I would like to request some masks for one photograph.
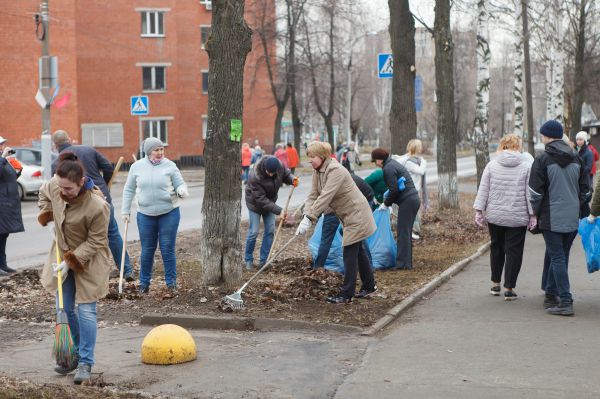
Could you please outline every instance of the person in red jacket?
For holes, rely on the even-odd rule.
[[[242,146],[241,155],[242,178],[243,183],[246,183],[248,179],[248,175],[251,163],[252,156],[252,152],[248,143],[244,143]]]
[[[294,147],[292,143],[287,143],[287,147],[286,150],[288,158],[288,166],[290,169],[292,174],[296,173],[295,172],[295,169],[298,167],[299,163],[299,156],[297,151]]]

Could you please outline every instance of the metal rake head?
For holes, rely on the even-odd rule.
[[[226,305],[230,307],[234,310],[240,310],[244,308],[244,302],[239,291],[234,293],[223,297],[222,302]]]

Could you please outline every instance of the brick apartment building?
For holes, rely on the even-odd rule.
[[[149,96],[149,115],[141,118],[142,134],[158,137],[167,143],[167,156],[174,160],[182,158],[199,160],[203,153],[207,122],[208,86],[208,55],[202,46],[210,34],[211,14],[210,0],[109,0],[97,1],[53,0],[50,4],[50,54],[58,57],[60,91],[57,98],[70,97],[64,108],[52,108],[52,130],[65,129],[77,142],[95,146],[113,162],[121,155],[129,161],[138,148],[140,131],[138,117],[130,116],[130,96],[141,94]],[[8,139],[11,146],[30,146],[39,143],[41,131],[41,110],[34,97],[38,87],[38,59],[41,54],[41,44],[36,38],[34,16],[39,10],[39,0],[6,1],[2,2],[0,38],[0,106],[3,115],[0,119],[0,134]],[[273,126],[276,113],[267,75],[255,37],[253,51],[248,55],[245,70],[243,140],[252,144],[256,140],[269,149],[273,141]]]

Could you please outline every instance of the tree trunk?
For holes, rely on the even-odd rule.
[[[333,152],[335,152],[337,142],[336,144],[334,141],[333,118],[331,116],[325,115],[323,117],[326,129],[328,136],[328,142],[331,146]]]
[[[286,1],[287,6],[288,42],[288,66],[287,83],[289,90],[291,99],[291,105],[292,123],[294,134],[294,147],[299,151],[301,144],[301,132],[302,130],[299,111],[297,101],[297,88],[296,84],[297,78],[296,49],[296,36],[298,23],[304,7],[304,2],[300,2],[295,8],[291,1],[291,0]]]
[[[453,68],[453,45],[450,27],[450,7],[449,0],[435,0],[435,23],[434,28],[436,84],[438,124],[437,162],[438,176],[438,196],[440,209],[459,209],[456,155],[456,131],[454,125],[454,91]]]
[[[394,71],[392,85],[392,99],[390,117],[391,153],[396,154],[404,154],[409,140],[416,138],[416,132],[417,122],[415,104],[415,89],[414,85],[416,72],[415,65],[415,26],[414,19],[411,13],[408,0],[388,0],[390,12],[390,24],[389,29],[393,59]]]
[[[513,88],[514,108],[514,126],[513,133],[523,138],[524,119],[523,84],[523,62],[524,58],[523,53],[522,11],[521,0],[516,0],[516,6],[514,32],[515,50],[513,62],[514,68],[514,84]]]
[[[478,188],[484,170],[489,161],[488,134],[489,104],[490,76],[490,72],[489,68],[490,62],[489,34],[488,30],[489,18],[489,14],[486,5],[485,0],[478,0],[478,23],[477,46],[477,58],[478,66],[477,75],[476,104],[476,114],[474,126],[474,134],[477,176],[477,184]]]
[[[575,69],[574,76],[573,110],[572,117],[572,134],[574,135],[581,130],[581,116],[585,89],[584,78],[585,47],[586,41],[585,37],[586,15],[587,0],[581,0],[579,11],[578,31],[576,37]]]
[[[522,10],[523,38],[524,60],[525,88],[526,94],[527,116],[527,142],[528,152],[533,156],[535,156],[533,137],[535,133],[534,131],[533,110],[532,94],[531,71],[531,66],[529,50],[529,46],[530,40],[528,26],[528,0],[522,0],[521,4]]]
[[[251,32],[244,19],[244,0],[213,0],[212,33],[207,45],[209,60],[208,128],[205,151],[206,160],[205,189],[202,208],[203,230],[200,248],[203,273],[203,283],[207,285],[223,283],[227,286],[233,286],[239,282],[242,272],[241,242],[240,237],[241,201],[240,164],[240,141],[232,141],[236,119],[241,124],[243,113],[243,81],[246,56],[252,49]]]
[[[275,121],[274,130],[274,134],[273,139],[272,148],[275,149],[276,144],[280,142],[280,136],[282,125],[282,119],[285,111],[285,107],[281,107],[277,106],[277,111]],[[280,104],[277,102],[276,100],[276,104]]]

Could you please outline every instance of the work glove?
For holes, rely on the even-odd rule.
[[[59,270],[62,274],[63,278],[64,278],[70,269],[69,268],[65,261],[63,261],[59,264],[54,263],[52,264],[53,270],[53,274],[54,276],[58,276],[58,275]]]
[[[11,147],[5,147],[3,151],[1,156],[4,158],[7,158],[9,156],[12,149]]]
[[[299,177],[294,177],[293,180],[292,185],[295,187],[297,187],[299,183]]]
[[[596,216],[595,216],[591,214],[587,217],[587,221],[591,224],[594,224],[596,219]]]
[[[125,223],[129,223],[130,219],[130,215],[128,214],[123,214],[122,217],[123,222]]]
[[[485,218],[482,211],[478,210],[477,210],[475,214],[475,218],[474,218],[476,226],[483,227],[485,223]]]
[[[178,197],[183,198],[185,198],[189,196],[189,193],[186,185],[182,185],[177,188],[177,193]]]
[[[528,228],[529,230],[533,230],[537,225],[537,218],[535,215],[531,215],[529,219]]]
[[[309,229],[312,225],[312,223],[308,217],[304,216],[298,227],[296,231],[296,235],[302,235],[306,234]]]
[[[379,206],[378,210],[386,210],[389,208],[383,203]]]

